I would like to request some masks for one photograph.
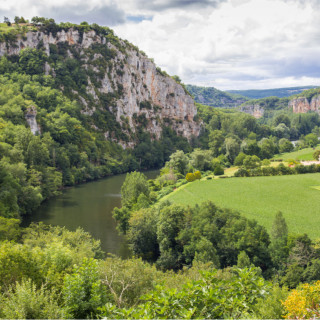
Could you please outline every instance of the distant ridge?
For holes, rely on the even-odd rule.
[[[214,107],[227,108],[235,108],[248,100],[248,98],[240,95],[227,92],[219,90],[213,87],[203,87],[191,85],[186,85],[187,90],[189,91],[194,98],[196,102],[202,104]]]
[[[284,88],[266,89],[258,90],[254,89],[246,90],[227,90],[228,93],[241,95],[247,97],[251,99],[257,99],[269,97],[273,96],[281,98],[301,93],[302,91],[315,88],[319,87],[317,86],[302,86],[300,87],[290,87]]]

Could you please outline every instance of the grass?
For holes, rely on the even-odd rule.
[[[284,176],[216,179],[197,181],[187,184],[165,197],[168,200],[174,203],[193,206],[209,200],[213,201],[217,205],[221,207],[234,209],[238,211],[248,218],[256,220],[270,231],[275,214],[280,210],[286,219],[289,228],[289,232],[300,233],[306,233],[313,239],[320,238],[320,186],[320,173],[315,174],[311,174]]]
[[[313,154],[315,151],[320,149],[319,145],[318,147],[314,148],[307,148],[300,150],[292,152],[284,153],[276,155],[276,156],[272,159],[277,160],[281,159],[285,161],[290,159],[299,160],[303,160],[307,161],[314,160],[313,158]]]

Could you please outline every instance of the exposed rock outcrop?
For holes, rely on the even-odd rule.
[[[264,114],[264,109],[258,104],[251,104],[247,105],[244,105],[240,107],[240,111],[243,112],[247,113],[253,116],[257,119],[261,118]]]
[[[315,95],[317,96],[312,97],[311,101],[309,102],[307,98],[303,97],[299,97],[291,100],[289,103],[289,108],[292,108],[294,113],[306,113],[312,111],[312,112],[316,112],[320,114],[320,95]]]
[[[26,120],[29,126],[31,131],[34,135],[38,133],[40,134],[41,132],[40,128],[36,120],[37,111],[35,106],[30,106],[27,110],[26,114],[25,115]]]
[[[169,124],[179,134],[189,139],[194,135],[199,135],[201,124],[193,120],[197,112],[192,96],[186,93],[183,87],[174,80],[161,72],[151,60],[133,47],[120,40],[121,48],[112,44],[103,36],[98,35],[94,30],[82,34],[77,30],[72,29],[59,31],[55,36],[38,31],[34,32],[28,31],[25,36],[19,36],[15,45],[8,46],[4,43],[0,43],[0,56],[18,54],[23,48],[37,48],[43,46],[47,55],[50,56],[50,45],[56,45],[60,43],[65,43],[76,48],[82,55],[86,56],[86,50],[94,44],[104,45],[115,54],[111,62],[112,67],[104,71],[104,75],[98,86],[94,86],[88,77],[87,93],[97,102],[101,102],[98,94],[112,94],[122,92],[118,96],[113,107],[105,103],[104,108],[108,108],[115,116],[117,121],[122,125],[127,123],[130,127],[129,131],[134,132],[140,124],[135,119],[145,118],[144,127],[156,138],[160,137],[163,124]],[[92,116],[97,108],[89,104],[80,94],[78,98],[83,107],[82,113]],[[46,62],[44,72],[55,76],[54,68]],[[90,65],[89,57],[85,57],[88,64],[84,68],[91,68],[96,72],[100,71],[94,66]],[[124,142],[117,140],[124,146],[131,146],[135,143],[131,141]],[[93,60],[104,58],[99,54],[95,54]],[[28,121],[33,121],[32,114],[29,112]],[[68,51],[68,55],[72,57],[72,53]],[[109,137],[109,132],[104,135]]]

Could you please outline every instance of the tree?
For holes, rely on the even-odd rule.
[[[272,225],[271,236],[271,241],[270,250],[272,259],[277,269],[283,269],[289,254],[288,249],[287,243],[288,237],[288,228],[285,219],[280,211],[275,215],[275,217]]]
[[[311,147],[316,147],[319,142],[317,135],[313,133],[309,133],[311,134],[306,135],[304,139],[307,145]]]
[[[4,23],[8,24],[7,25],[7,26],[11,26],[11,23],[9,18],[8,17],[4,17]]]
[[[287,139],[285,138],[283,138],[279,140],[279,151],[282,153],[287,152],[291,152],[294,148],[293,144]]]
[[[142,209],[133,213],[129,221],[130,226],[129,230],[127,234],[130,245],[131,244],[133,252],[136,256],[141,257],[147,261],[155,262],[159,256],[159,246],[157,240],[157,212],[153,209]]]
[[[260,152],[260,159],[267,159],[272,158],[275,153],[277,153],[277,149],[272,139],[264,138],[260,141],[259,140]]]
[[[320,157],[320,150],[318,150],[313,153],[313,158],[318,161]]]
[[[180,231],[183,227],[184,217],[184,207],[177,205],[172,205],[163,208],[160,212],[158,220],[157,229],[157,237],[159,245],[161,255],[157,262],[160,267],[165,270],[167,269],[171,269],[178,270],[181,266],[181,262],[182,247],[179,242],[177,238]]]
[[[253,155],[254,156],[247,155],[243,161],[243,165],[245,169],[253,169],[257,168],[261,166],[261,161],[257,156]]]
[[[246,253],[245,251],[241,251],[238,256],[237,266],[240,268],[250,267],[250,259]]]
[[[134,171],[135,172],[129,173],[127,174],[124,182],[121,188],[121,194],[122,198],[121,201],[122,205],[129,208],[133,206],[137,201],[139,196],[143,193],[145,196],[149,197],[150,192],[148,182],[146,176],[142,173]]]
[[[66,275],[62,292],[63,298],[69,317],[76,319],[84,319],[88,317],[92,318],[97,314],[98,308],[103,306],[106,302],[106,295],[98,271],[97,261],[92,259],[84,259],[83,263],[79,266],[75,266],[72,274]]]
[[[243,164],[243,162],[246,157],[246,155],[242,152],[240,152],[235,159],[234,164],[236,166],[242,166]]]
[[[21,235],[21,231],[19,227],[20,221],[17,219],[11,219],[5,218],[0,216],[0,241],[9,240],[17,241]]]
[[[44,68],[44,64],[47,58],[45,54],[42,50],[39,50],[28,48],[21,50],[19,57],[19,64],[22,71],[27,73],[31,75],[40,74],[43,72]]]
[[[222,152],[222,149],[224,141],[224,137],[222,131],[218,130],[213,130],[215,131],[210,132],[209,139],[209,145],[210,149],[212,152],[214,157],[218,157]]]
[[[225,154],[230,162],[233,163],[236,157],[239,153],[240,149],[240,145],[238,141],[234,138],[233,137],[229,137],[225,139],[224,143],[224,147],[226,151],[226,153]]]
[[[274,119],[274,126],[277,127],[280,123],[281,125],[281,123],[286,125],[286,127],[290,128],[291,124],[291,122],[289,118],[286,114],[281,114],[277,116]]]
[[[195,168],[201,171],[203,171],[210,170],[212,167],[211,163],[212,159],[211,151],[207,150],[195,149],[191,154],[191,165]]]
[[[172,154],[171,153],[170,160],[166,163],[166,167],[172,168],[175,171],[183,175],[187,173],[186,172],[189,161],[188,157],[186,156],[182,150],[177,150],[177,151]]]

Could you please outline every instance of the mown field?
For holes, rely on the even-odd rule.
[[[289,232],[302,233],[306,233],[313,239],[320,238],[320,173],[312,174],[285,176],[258,177],[240,178],[231,178],[208,180],[196,181],[183,186],[164,198],[174,203],[193,206],[204,201],[210,200],[220,207],[230,208],[238,211],[248,218],[255,219],[269,230],[271,230],[272,222],[276,212],[281,211],[286,219],[289,228]]]
[[[300,150],[292,152],[279,154],[274,157],[273,159],[277,160],[281,159],[285,161],[290,159],[299,160],[306,160],[304,161],[314,160],[313,155],[313,154],[315,151],[320,149],[319,145],[318,147],[314,148],[307,148]]]

